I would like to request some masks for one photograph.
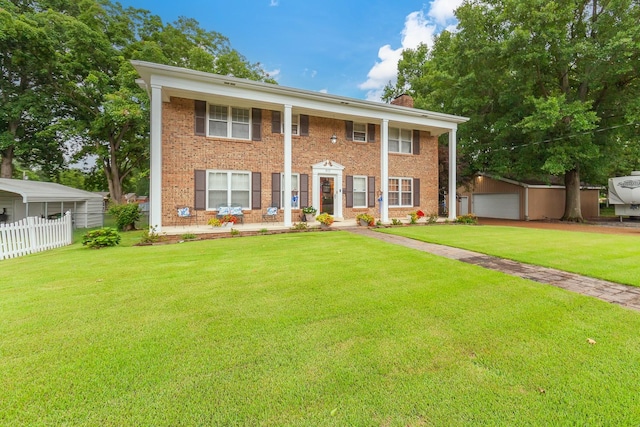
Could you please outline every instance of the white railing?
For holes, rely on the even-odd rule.
[[[0,260],[22,256],[72,244],[73,227],[71,215],[69,211],[61,219],[49,220],[38,217],[29,217],[19,221],[9,224],[0,224]]]

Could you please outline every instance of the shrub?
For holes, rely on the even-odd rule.
[[[197,236],[195,234],[191,233],[186,233],[181,236],[184,240],[189,240],[196,239]]]
[[[126,231],[135,230],[135,222],[140,220],[140,213],[138,204],[124,204],[120,205],[112,205],[108,212],[115,217],[118,230],[122,231]]]
[[[322,224],[329,226],[333,224],[334,220],[333,216],[325,212],[317,216],[316,220]]]
[[[293,230],[308,230],[308,224],[305,222],[302,222],[298,223],[294,223],[292,227],[290,228]]]
[[[403,225],[402,221],[398,219],[394,218],[392,220],[392,225],[396,226],[401,225]]]
[[[117,230],[113,228],[107,227],[99,229],[90,231],[84,234],[82,241],[82,245],[91,248],[98,249],[104,247],[115,246],[119,244],[121,237]]]
[[[477,224],[478,222],[477,217],[473,214],[469,213],[471,214],[462,215],[457,217],[454,222],[456,223],[467,224]]]
[[[436,213],[432,213],[428,215],[426,220],[428,224],[432,224],[437,222],[438,216],[438,214]]]
[[[141,243],[154,243],[159,241],[164,240],[165,237],[163,235],[159,235],[156,230],[156,226],[150,226],[149,228],[144,231],[141,237]]]
[[[208,220],[207,224],[212,226],[215,227],[219,227],[223,224],[222,223],[217,217],[213,217]]]
[[[356,216],[356,219],[358,223],[362,221],[366,222],[368,226],[374,226],[375,222],[375,218],[372,216],[366,213],[361,213]]]

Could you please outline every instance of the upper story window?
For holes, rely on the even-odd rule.
[[[218,105],[209,105],[209,128],[208,135],[211,136],[250,140],[251,118],[250,109]]]
[[[406,207],[413,206],[413,182],[412,178],[389,178],[388,195],[390,207]]]
[[[353,141],[366,142],[367,140],[367,128],[366,124],[362,123],[353,123]]]
[[[410,130],[390,127],[389,130],[389,152],[401,153],[412,154],[412,131]]]
[[[292,135],[300,135],[299,130],[300,118],[298,114],[292,114],[292,123],[291,125]]]

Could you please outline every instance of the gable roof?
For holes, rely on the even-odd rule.
[[[14,179],[0,178],[0,191],[18,194],[22,197],[23,203],[42,202],[60,202],[85,201],[96,198],[102,200],[102,196],[98,194],[73,188],[55,183]]]
[[[407,127],[427,131],[436,136],[447,132],[470,119],[464,117],[379,102],[356,99],[255,81],[148,62],[133,60],[132,64],[142,78],[137,82],[149,92],[153,86],[162,88],[162,100],[169,103],[171,97],[180,97],[189,99],[227,101],[231,103],[242,100],[252,107],[275,110],[281,110],[283,105],[291,105],[295,114],[307,114],[320,117],[357,121],[389,120],[389,127]]]

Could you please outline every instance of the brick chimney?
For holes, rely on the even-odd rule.
[[[410,95],[406,94],[402,94],[395,98],[391,101],[391,104],[396,105],[412,108],[414,107],[414,103],[413,99]]]

